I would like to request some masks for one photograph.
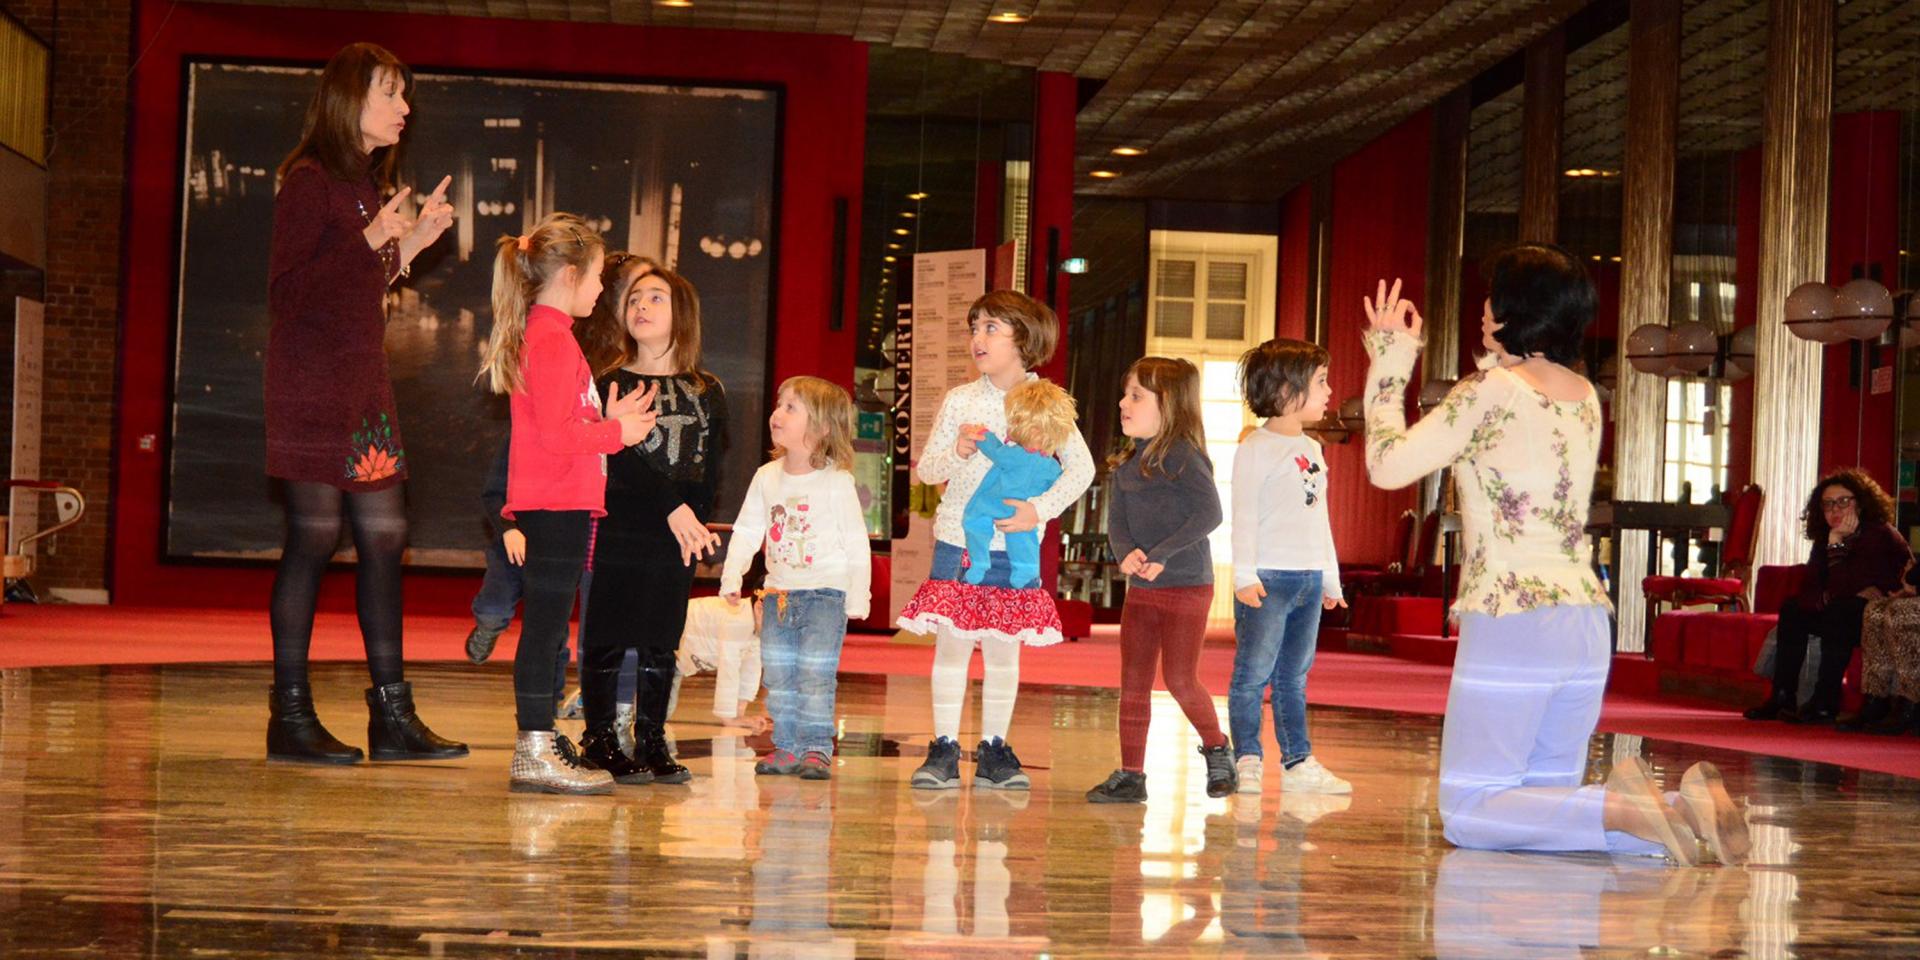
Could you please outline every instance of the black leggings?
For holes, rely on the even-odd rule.
[[[357,553],[356,606],[372,683],[380,687],[403,680],[401,561],[408,537],[403,489],[397,485],[379,491],[350,493],[324,483],[288,481],[286,485],[286,537],[273,588],[270,608],[275,685],[307,684],[309,650],[319,588],[328,563],[340,540],[343,503]]]
[[[566,641],[577,589],[586,562],[591,520],[588,511],[534,511],[518,511],[515,521],[527,540],[523,580],[523,628],[515,656],[514,681],[518,730],[539,732],[555,729],[555,663],[557,652]]]
[[[1861,633],[1866,601],[1858,596],[1836,599],[1817,612],[1804,610],[1796,597],[1783,602],[1777,625],[1773,690],[1776,697],[1789,704],[1796,698],[1810,636],[1819,637],[1821,656],[1812,701],[1802,706],[1817,710],[1838,711],[1843,680]]]
[[[637,511],[610,513],[601,519],[594,547],[594,577],[581,643],[581,687],[588,730],[615,721],[617,678],[627,649],[637,649],[640,671],[663,671],[670,681],[685,623],[695,569],[683,563],[678,542],[671,537],[662,518],[636,518]]]

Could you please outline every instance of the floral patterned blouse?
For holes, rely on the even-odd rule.
[[[1405,333],[1369,329],[1364,338],[1371,361],[1365,394],[1367,462],[1373,484],[1390,489],[1405,487],[1439,469],[1452,466],[1462,518],[1464,541],[1463,577],[1453,612],[1502,615],[1561,605],[1610,605],[1586,558],[1585,530],[1602,432],[1601,408],[1593,391],[1580,401],[1553,401],[1511,370],[1493,368],[1462,379],[1441,405],[1410,428],[1405,421],[1404,399],[1422,343]]]

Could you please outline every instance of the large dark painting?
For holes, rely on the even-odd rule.
[[[409,466],[410,564],[430,566],[478,566],[486,535],[479,499],[483,478],[505,435],[506,405],[475,384],[476,367],[491,327],[489,298],[494,240],[523,233],[545,213],[564,209],[598,224],[612,249],[628,249],[671,265],[701,292],[706,365],[726,384],[734,429],[715,520],[730,521],[764,452],[779,103],[777,91],[753,88],[675,86],[449,74],[418,72],[402,181],[423,194],[449,173],[456,222],[390,295],[387,346]],[[177,558],[277,558],[283,532],[278,495],[264,475],[263,360],[269,326],[266,277],[277,165],[298,139],[306,105],[317,85],[319,68],[199,62],[188,65],[166,551]]]

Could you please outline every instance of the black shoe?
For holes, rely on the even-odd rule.
[[[1809,704],[1792,711],[1783,711],[1780,718],[1786,722],[1798,725],[1832,725],[1837,719],[1836,712],[1828,707],[1817,707]]]
[[[453,759],[468,756],[467,744],[439,737],[418,718],[413,701],[410,683],[402,681],[368,689],[365,694],[370,713],[368,725],[369,754],[374,761]]]
[[[926,761],[911,775],[910,786],[919,789],[953,789],[958,787],[960,782],[959,767],[961,749],[955,740],[945,737],[938,737],[929,744]]]
[[[991,740],[980,740],[975,753],[976,770],[973,782],[973,786],[991,789],[1030,790],[1030,778],[1022,769],[1019,759],[1003,739],[997,737]]]
[[[482,664],[489,658],[495,647],[499,637],[504,631],[505,627],[493,628],[476,624],[467,636],[465,645],[466,655],[472,664]]]
[[[1916,719],[1920,714],[1914,702],[1898,697],[1891,699],[1887,713],[1877,721],[1867,724],[1864,728],[1865,732],[1881,735],[1896,735],[1907,732],[1915,726]]]
[[[1202,747],[1198,750],[1205,759],[1207,770],[1207,793],[1209,797],[1218,798],[1232,795],[1238,789],[1238,778],[1231,746],[1225,743],[1212,747]]]
[[[1836,722],[1837,729],[1850,732],[1861,731],[1867,726],[1885,718],[1891,709],[1893,701],[1891,697],[1867,697],[1863,703],[1859,711],[1842,715]]]
[[[618,734],[612,725],[585,732],[579,746],[581,754],[588,762],[612,775],[618,784],[643,785],[652,782],[653,775],[651,771],[642,767],[635,759],[620,749]]]
[[[1144,803],[1147,798],[1145,773],[1115,769],[1104,782],[1087,791],[1086,796],[1089,803]]]
[[[273,687],[270,692],[270,717],[267,729],[267,753],[269,760],[327,764],[351,764],[360,762],[364,756],[362,750],[344,744],[327,731],[318,721],[309,686],[304,683]]]
[[[1785,698],[1772,694],[1766,701],[1761,704],[1744,711],[1743,716],[1749,720],[1760,721],[1780,719],[1783,712],[1791,712],[1788,702]]]
[[[634,759],[638,765],[651,773],[654,783],[679,784],[691,781],[691,771],[676,762],[667,744],[664,730],[672,687],[673,668],[642,667],[637,675]]]

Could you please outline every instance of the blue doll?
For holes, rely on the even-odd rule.
[[[1063,472],[1056,455],[1075,428],[1075,400],[1058,386],[1044,379],[1031,379],[1014,387],[1006,396],[1007,441],[989,432],[978,439],[977,450],[993,463],[967,503],[961,520],[969,562],[963,574],[965,581],[978,586],[987,579],[990,544],[996,532],[995,522],[1013,516],[1014,511],[1004,500],[1026,500],[1046,492]],[[1033,586],[1039,577],[1040,529],[1003,535],[1010,568],[1009,582],[1018,589]]]

